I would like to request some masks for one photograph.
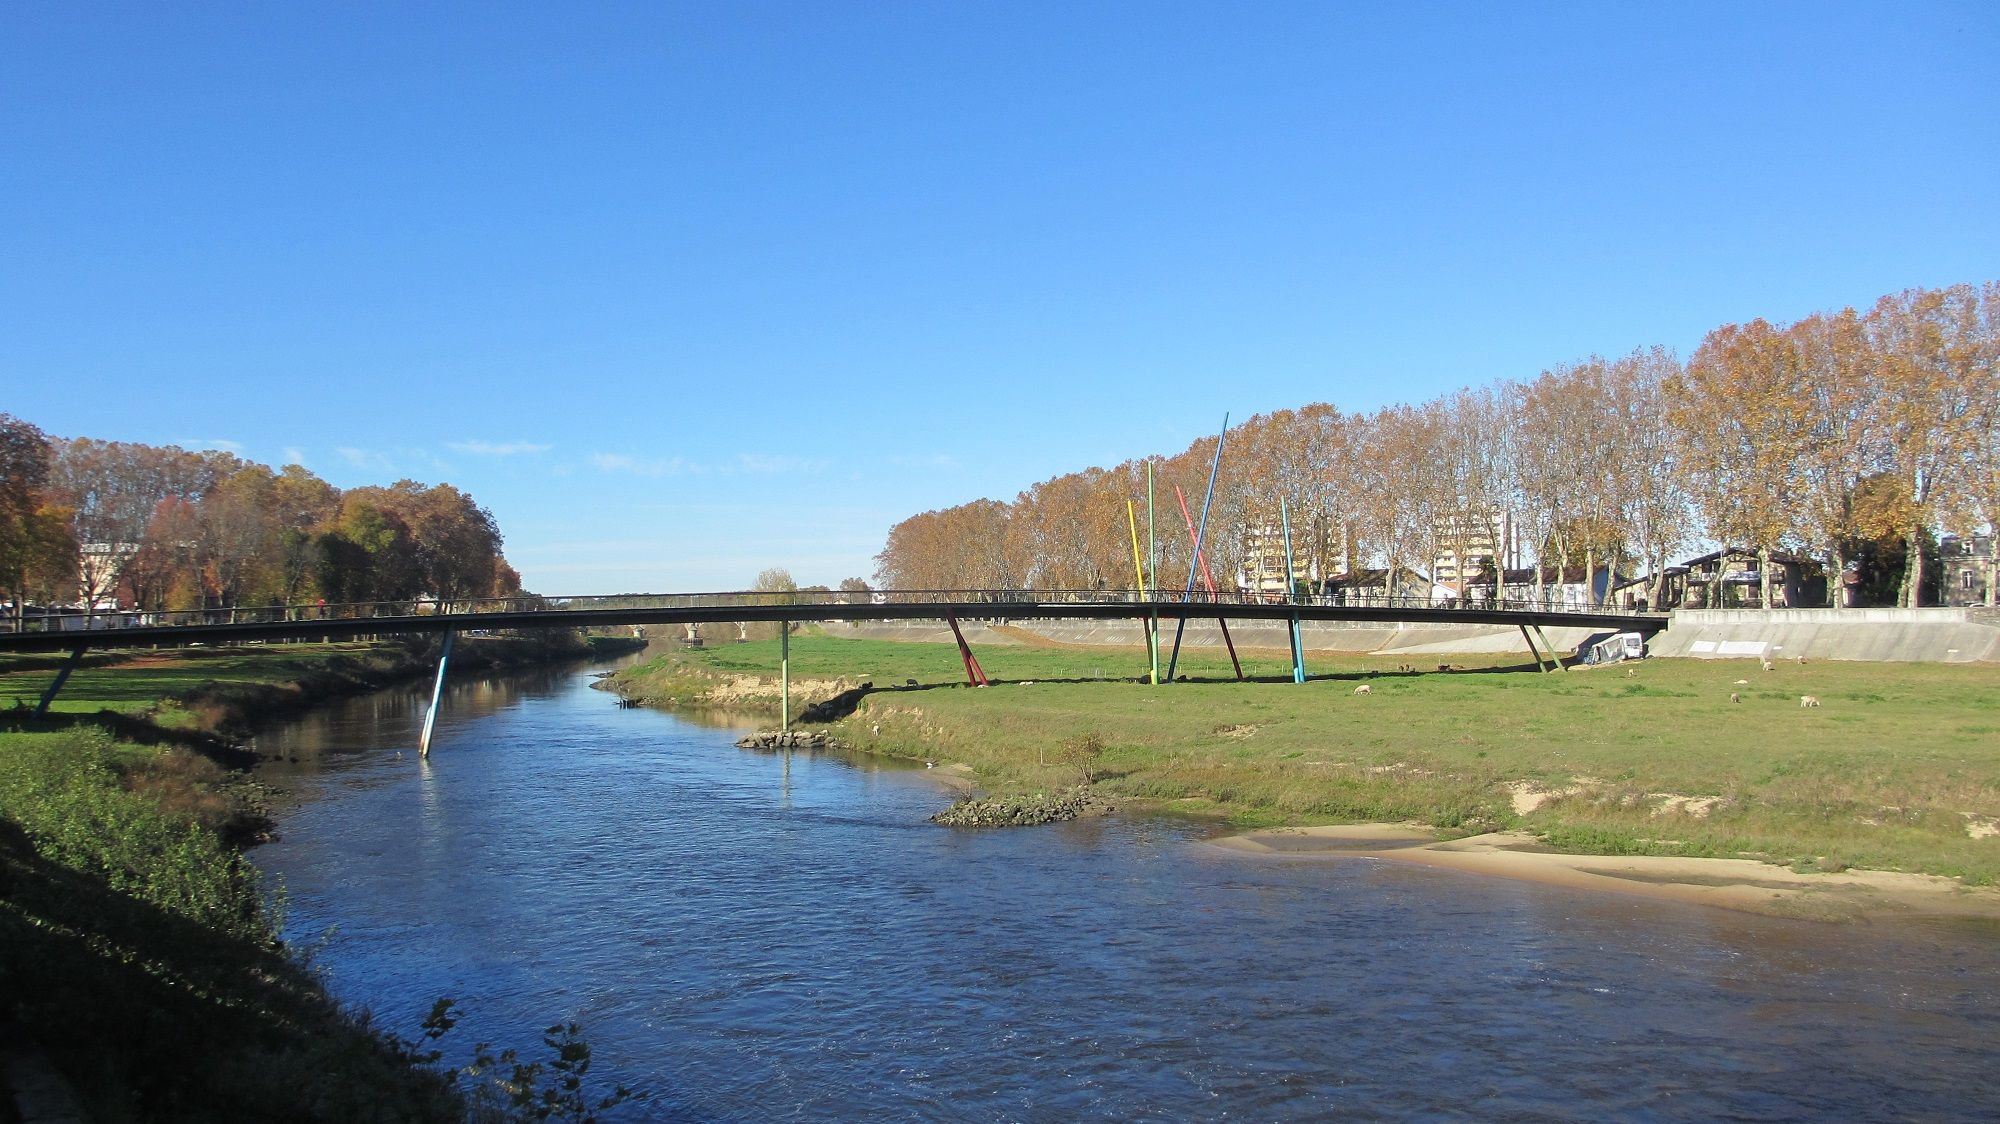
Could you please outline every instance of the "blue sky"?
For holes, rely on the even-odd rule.
[[[565,593],[738,588],[770,564],[812,583],[868,574],[889,525],[913,512],[1018,490],[1063,471],[1181,448],[1221,420],[1320,400],[1359,410],[1657,342],[1687,353],[1713,325],[1869,302],[1884,292],[2000,276],[2000,4],[1559,5],[828,3],[106,5],[21,2],[0,12],[0,407],[53,433],[224,447],[273,465],[295,459],[342,487],[412,478],[460,484],[496,513],[530,589]]]

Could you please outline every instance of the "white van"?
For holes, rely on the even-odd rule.
[[[1646,658],[1645,640],[1642,634],[1635,632],[1620,632],[1592,645],[1584,655],[1584,663],[1592,665],[1612,663]]]

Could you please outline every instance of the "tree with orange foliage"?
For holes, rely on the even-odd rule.
[[[1906,608],[1918,605],[1923,578],[1922,534],[1929,529],[1966,520],[1975,506],[1976,481],[1968,479],[1967,463],[1978,443],[1981,416],[1991,407],[1990,380],[1981,377],[1982,357],[1991,351],[1981,340],[1982,304],[1979,291],[1966,284],[1939,290],[1911,290],[1882,297],[1863,321],[1873,348],[1880,387],[1871,405],[1881,446],[1882,468],[1897,484],[1896,503],[1882,505],[1874,526],[1860,528],[1864,534],[1899,533],[1905,538],[1907,565],[1900,598]]]

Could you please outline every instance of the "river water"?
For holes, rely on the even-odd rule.
[[[1120,817],[1033,829],[963,832],[924,822],[947,801],[922,772],[874,761],[736,750],[737,727],[618,707],[580,671],[454,685],[427,765],[413,751],[425,696],[398,691],[355,700],[259,738],[262,749],[298,759],[265,772],[281,790],[280,840],[252,856],[289,897],[288,938],[313,952],[336,993],[410,1036],[435,997],[454,996],[467,1017],[442,1045],[458,1060],[479,1040],[537,1055],[544,1025],[576,1019],[595,1050],[592,1078],[651,1091],[625,1118],[711,1120],[909,1118],[966,1120],[1407,1118],[1878,1119],[2000,1117],[2000,932],[1989,926],[1826,926],[1369,861],[1243,857],[1203,845],[1202,827]]]

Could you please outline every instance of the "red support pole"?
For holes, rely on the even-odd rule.
[[[989,685],[985,675],[963,636],[955,616],[948,616],[947,620],[955,637],[966,671],[969,685],[981,687]]]

